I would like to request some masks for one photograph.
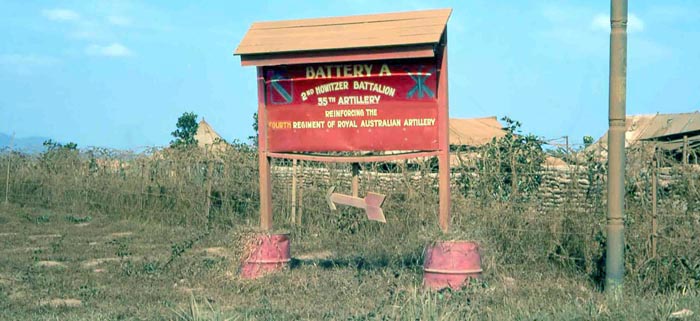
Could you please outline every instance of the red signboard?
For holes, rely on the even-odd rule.
[[[277,66],[264,68],[267,117],[268,151],[273,152],[366,151],[413,150],[438,150],[438,128],[437,75],[435,59],[413,59],[407,60]]]

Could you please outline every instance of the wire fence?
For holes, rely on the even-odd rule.
[[[505,141],[495,141],[483,147],[455,150],[452,162],[452,234],[440,237],[437,227],[438,198],[437,161],[430,158],[359,165],[359,196],[371,191],[387,195],[384,210],[387,216],[387,227],[380,227],[365,220],[362,212],[351,208],[339,208],[335,213],[329,210],[325,194],[332,185],[340,193],[351,194],[352,164],[308,162],[274,159],[272,163],[273,214],[276,227],[314,235],[343,234],[350,238],[409,239],[416,241],[443,237],[481,240],[487,256],[498,257],[497,265],[517,265],[545,261],[584,273],[594,279],[601,279],[604,261],[606,195],[606,165],[603,153],[591,150],[565,148],[554,152]],[[40,154],[28,154],[6,151],[0,154],[0,163],[7,171],[2,197],[12,204],[86,215],[94,213],[124,219],[137,219],[197,227],[226,228],[258,225],[258,151],[247,145],[227,146],[213,150],[179,148],[145,149],[136,153],[99,149],[53,149]],[[700,170],[697,164],[679,161],[677,153],[660,151],[652,146],[642,145],[628,150],[628,163],[626,175],[626,264],[633,277],[644,279],[647,288],[659,290],[682,287],[697,287],[700,282],[700,253],[695,245],[700,231]]]

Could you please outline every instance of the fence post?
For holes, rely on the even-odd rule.
[[[209,225],[210,221],[211,195],[212,187],[212,177],[213,179],[212,170],[212,163],[210,153],[209,154],[205,148],[205,161],[207,165],[207,169],[204,178],[206,183],[205,190],[206,195],[205,196],[205,213],[207,228],[212,227]]]
[[[10,183],[9,185],[10,173],[11,159],[15,133],[13,133],[10,141],[7,165],[6,179],[5,200],[5,202],[6,206],[9,202],[9,193]]]
[[[359,196],[359,177],[360,167],[359,163],[352,163],[352,194],[355,198]]]
[[[290,220],[292,225],[296,225],[296,216],[297,204],[296,200],[297,194],[297,160],[295,159],[293,160],[292,161],[292,175],[291,198],[291,213]]]
[[[141,191],[140,196],[141,204],[141,211],[143,212],[145,208],[145,197],[146,199],[145,191],[145,187],[146,183],[147,183],[145,170],[146,162],[146,161],[141,159],[140,158],[139,163],[141,163],[140,170],[141,168]]]
[[[689,163],[689,142],[688,137],[689,136],[685,135],[683,137],[683,164],[686,165]]]
[[[517,176],[516,161],[515,153],[515,149],[511,147],[511,153],[510,151],[511,157],[511,194],[512,198],[514,198],[518,192]]]
[[[303,161],[299,161],[299,168],[300,174],[298,186],[298,204],[297,221],[297,225],[301,225],[302,221],[303,211],[303,198],[304,184],[304,180]]]
[[[651,246],[652,258],[656,258],[657,254],[657,218],[658,212],[657,206],[658,180],[659,164],[658,151],[655,146],[654,153],[654,159],[652,164],[653,168],[652,187],[652,225],[651,242]]]

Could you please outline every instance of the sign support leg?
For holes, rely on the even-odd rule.
[[[270,162],[270,158],[265,154],[267,153],[261,151],[259,154],[259,169],[260,191],[260,225],[261,229],[268,231],[272,229],[272,202],[271,195]]]
[[[291,199],[291,212],[290,223],[293,225],[297,224],[296,223],[296,211],[297,205],[296,201],[297,195],[297,161],[295,158],[292,162],[292,176]]]
[[[439,157],[439,224],[442,231],[446,233],[449,231],[450,219],[450,187],[449,182],[450,180],[449,175],[450,171],[449,166],[449,151],[446,153],[442,153]]]
[[[260,226],[262,230],[267,231],[272,230],[272,207],[271,186],[270,157],[268,156],[267,135],[267,114],[265,94],[265,83],[262,66],[257,68],[258,94],[258,148],[259,170],[260,214]]]
[[[441,40],[442,50],[439,63],[438,96],[438,138],[440,151],[438,156],[439,166],[439,226],[444,233],[449,232],[450,220],[450,209],[451,205],[450,194],[450,156],[449,133],[449,109],[448,86],[448,76],[447,72],[448,68],[447,51],[447,32],[445,31]]]

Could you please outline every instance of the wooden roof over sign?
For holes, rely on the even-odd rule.
[[[434,45],[440,42],[452,9],[431,10],[352,16],[253,23],[234,53],[241,56],[243,65],[269,65],[284,61],[276,58],[287,58],[294,57],[302,60],[294,60],[286,63],[301,63],[352,60],[365,57],[353,57],[360,51],[370,51],[378,56],[372,59],[433,57],[434,53]],[[341,56],[337,53],[344,50]]]

